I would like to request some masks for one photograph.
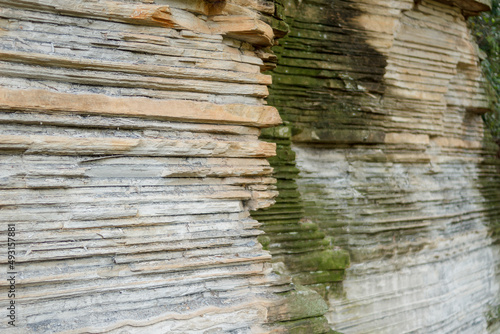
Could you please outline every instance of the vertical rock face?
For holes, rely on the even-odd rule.
[[[330,312],[326,315],[332,327],[345,333],[482,333],[497,331],[498,279],[496,270],[499,260],[498,248],[495,244],[500,205],[498,161],[493,158],[496,150],[485,132],[480,114],[490,108],[479,65],[478,53],[468,30],[465,17],[488,8],[486,1],[305,1],[286,1],[288,21],[291,31],[276,50],[279,56],[278,66],[273,75],[270,103],[278,107],[285,122],[292,130],[292,143],[301,177],[297,180],[307,219],[318,225],[320,231],[333,238],[333,243],[350,251],[352,264],[344,281],[343,296],[329,295]]]
[[[500,212],[499,165],[479,115],[490,108],[475,49],[464,18],[489,8],[486,0],[417,1],[409,0],[143,0],[94,1],[90,0],[0,0],[0,220],[4,237],[10,224],[15,225],[16,261],[16,327],[0,322],[1,333],[331,333],[331,328],[347,333],[493,333],[498,331],[498,236]],[[260,71],[275,68],[269,103],[281,111],[266,104],[271,78]],[[7,280],[3,280],[0,299],[9,304]],[[8,272],[6,246],[0,252],[3,273]],[[291,34],[270,52],[276,38],[285,36],[289,26]]]
[[[16,327],[0,322],[1,333],[264,333],[272,305],[285,315],[277,319],[285,321],[288,310],[273,293],[291,290],[289,282],[271,273],[270,254],[258,243],[259,223],[249,216],[249,210],[270,206],[276,194],[272,170],[266,158],[275,155],[275,144],[258,141],[260,129],[281,123],[277,110],[264,104],[270,77],[259,72],[264,62],[256,55],[254,46],[272,46],[274,7],[272,1],[243,2],[151,1],[20,0],[0,2],[0,218],[3,237],[9,224],[15,224],[16,260]],[[1,250],[2,278],[7,273],[5,239]],[[2,279],[2,309],[7,304],[7,280]]]

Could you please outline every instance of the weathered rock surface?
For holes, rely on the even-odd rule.
[[[275,155],[275,144],[259,141],[260,128],[281,124],[277,110],[265,104],[270,76],[259,73],[264,64],[253,46],[271,46],[274,42],[273,24],[279,26],[272,1],[224,1],[218,4],[202,1],[143,1],[25,0],[0,2],[0,217],[2,238],[0,256],[2,276],[0,299],[3,311],[8,302],[6,224],[16,224],[16,328],[10,327],[2,314],[1,333],[247,333],[282,332],[286,327],[269,326],[276,321],[292,329],[303,316],[293,305],[321,297],[295,292],[288,279],[272,273],[270,255],[256,239],[263,233],[258,222],[250,217],[249,210],[271,206],[277,193],[272,170],[266,158]],[[323,300],[315,314],[328,310]]]
[[[16,225],[17,328],[0,323],[1,333],[333,333],[332,328],[347,333],[495,333],[500,330],[499,305],[500,164],[493,158],[496,149],[484,131],[480,115],[490,109],[475,47],[464,19],[489,8],[488,0],[335,0],[143,0],[94,1],[90,0],[0,0],[0,172],[1,272],[7,273],[6,224]],[[8,281],[0,283],[0,305],[8,305]],[[274,69],[271,89],[271,77],[260,71]],[[284,37],[290,26],[290,35],[275,45],[276,38]]]
[[[300,175],[297,182],[305,213],[300,215],[320,228],[316,230],[333,239],[333,244],[349,250],[352,266],[346,270],[342,296],[327,294],[330,309],[327,318],[334,329],[348,333],[498,333],[498,279],[499,249],[496,243],[500,209],[500,164],[494,157],[496,149],[485,132],[480,114],[489,109],[489,101],[480,69],[477,50],[467,28],[465,17],[488,8],[487,1],[388,1],[366,0],[347,1],[305,0],[285,2],[287,19],[291,32],[275,49],[279,57],[278,66],[273,73],[270,104],[277,106],[283,119],[292,131],[292,145]]]

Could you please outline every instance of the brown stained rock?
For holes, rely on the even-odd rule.
[[[257,19],[245,16],[215,16],[211,18],[210,26],[211,26],[213,32],[218,33],[259,46],[272,46],[274,43],[274,33],[271,27],[267,24]]]
[[[203,0],[207,9],[208,16],[209,15],[217,15],[221,13],[224,9],[228,1],[224,0]]]

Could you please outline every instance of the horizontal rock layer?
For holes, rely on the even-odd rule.
[[[16,225],[17,329],[2,322],[0,330],[7,333],[105,333],[266,333],[329,333],[333,327],[346,333],[494,333],[498,328],[498,269],[499,165],[479,115],[489,110],[489,102],[465,18],[490,7],[487,0],[423,1],[336,0],[272,1],[268,0],[180,1],[0,0],[0,215],[5,237],[8,223]],[[278,107],[286,126],[260,131],[282,122],[275,108],[265,104],[271,77],[260,72],[275,67],[269,103]],[[2,306],[8,303],[8,281],[0,283]],[[3,273],[8,272],[5,241],[0,256]],[[277,37],[283,37],[290,27],[290,35],[271,51]]]
[[[277,110],[265,104],[270,76],[259,73],[264,64],[254,47],[272,45],[281,21],[275,14],[273,1],[228,1],[216,6],[208,1],[80,1],[24,0],[0,2],[0,218],[3,237],[0,258],[2,277],[7,274],[7,224],[16,224],[16,328],[1,321],[1,333],[252,333],[281,332],[300,326],[328,326],[325,318],[310,324],[302,318],[325,313],[328,307],[315,292],[297,293],[288,278],[273,274],[270,255],[256,239],[264,233],[248,211],[271,206],[278,192],[267,157],[275,155],[275,144],[258,140],[260,129],[281,123]],[[7,280],[0,282],[0,303],[4,310],[9,301]],[[311,314],[296,306],[306,302],[316,306]]]
[[[274,170],[273,176],[277,178],[277,189],[279,194],[274,205],[252,213],[253,217],[263,224],[262,228],[267,234],[259,238],[265,249],[269,249],[277,272],[291,276],[294,284],[316,291],[325,300],[332,295],[338,295],[342,288],[341,282],[345,277],[345,270],[349,265],[350,261],[349,254],[335,245],[332,239],[313,222],[305,216],[303,200],[298,190],[297,181],[299,171],[296,167],[295,155],[291,147],[291,132],[289,127],[284,126],[263,130],[261,139],[277,143],[277,152],[276,157],[268,158]],[[330,333],[330,326],[318,326],[307,331],[317,333]],[[327,322],[322,312],[312,319],[320,323]],[[305,305],[306,309],[310,307]]]
[[[351,256],[351,266],[346,272],[342,295],[328,294],[330,309],[327,317],[332,327],[345,333],[493,333],[497,329],[498,273],[499,253],[496,245],[500,202],[500,164],[494,157],[497,149],[484,129],[480,114],[489,110],[490,104],[480,69],[477,49],[467,28],[465,16],[487,8],[482,1],[379,1],[375,0],[335,1],[286,1],[287,19],[291,32],[275,49],[279,57],[271,88],[270,104],[275,105],[292,132],[292,146],[300,174],[297,184],[304,211],[300,216],[319,227],[318,232],[330,237],[334,245],[347,249]]]

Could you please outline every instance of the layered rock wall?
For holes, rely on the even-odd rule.
[[[257,221],[249,217],[249,210],[270,206],[276,194],[272,170],[266,158],[275,155],[275,144],[258,141],[260,129],[281,123],[277,110],[264,104],[271,78],[259,72],[264,65],[253,47],[273,45],[274,6],[272,2],[148,1],[21,0],[0,2],[0,203],[2,280],[0,298],[3,311],[9,303],[7,271],[16,271],[16,327],[9,325],[2,314],[1,333],[231,333],[268,332],[267,323],[300,318],[299,311],[289,310],[274,293],[293,290],[288,280],[271,273],[270,255],[256,239],[262,232]],[[7,223],[15,227],[15,265],[7,266]],[[308,298],[295,297],[299,305]]]
[[[40,0],[0,1],[0,210],[2,275],[8,273],[6,240],[9,223],[16,226],[16,329],[2,321],[1,333],[332,333],[332,328],[347,333],[493,333],[498,331],[498,235],[500,211],[499,163],[479,115],[490,108],[480,69],[478,53],[466,26],[466,16],[488,9],[488,1],[271,0],[146,0],[142,1]],[[7,280],[0,284],[1,306],[9,303]],[[270,97],[266,103],[271,77],[260,71],[274,69]],[[290,29],[289,35],[270,49]]]
[[[489,102],[479,64],[478,51],[467,28],[466,17],[488,8],[486,1],[311,1],[286,1],[286,13],[291,32],[275,49],[279,57],[278,66],[273,73],[270,103],[278,107],[286,125],[291,128],[293,148],[300,175],[297,182],[307,221],[317,224],[334,245],[347,249],[351,256],[351,266],[343,283],[343,296],[329,294],[330,311],[327,316],[331,326],[345,333],[484,333],[496,331],[495,316],[498,299],[498,250],[494,237],[500,211],[498,160],[494,160],[495,148],[484,129],[480,114],[489,110]]]

